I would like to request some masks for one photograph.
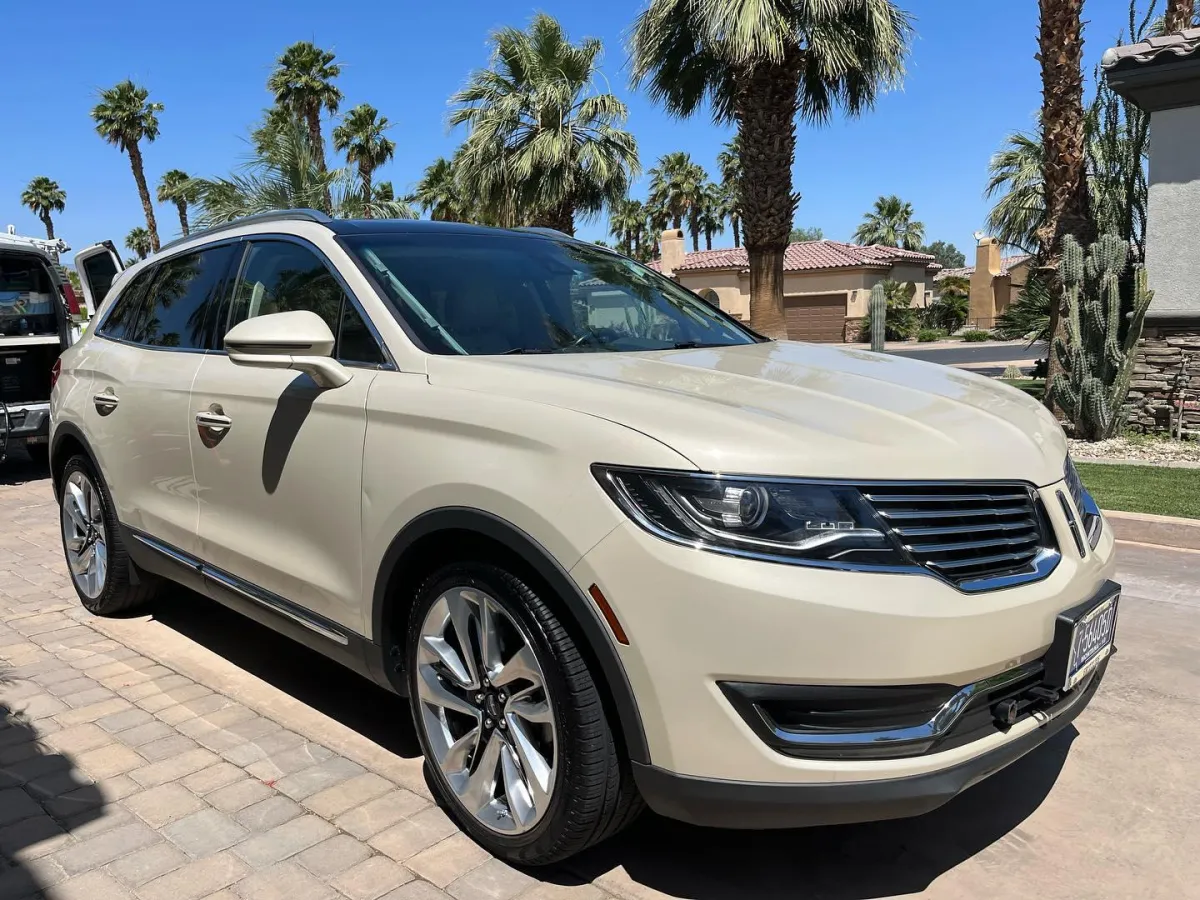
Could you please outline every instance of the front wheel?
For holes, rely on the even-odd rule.
[[[523,865],[550,864],[572,855],[608,836],[634,817],[641,803],[611,731],[596,684],[572,638],[542,598],[518,576],[486,563],[449,565],[433,575],[420,589],[410,619],[408,637],[408,675],[416,728],[439,800],[472,838],[495,856]]]

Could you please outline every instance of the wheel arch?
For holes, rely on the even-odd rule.
[[[49,458],[52,483],[56,499],[60,494],[62,474],[70,458],[80,453],[88,458],[95,472],[100,471],[96,456],[87,439],[76,425],[65,421],[57,426],[52,435],[49,453]]]
[[[604,623],[585,594],[551,554],[525,531],[486,511],[464,507],[449,507],[429,511],[412,520],[391,542],[376,574],[372,610],[372,636],[388,663],[388,678],[405,667],[403,637],[396,638],[394,628],[404,629],[413,597],[405,589],[414,589],[434,569],[474,549],[499,562],[515,563],[525,577],[531,577],[549,592],[546,598],[575,637],[583,653],[597,675],[606,705],[614,715],[619,735],[631,760],[649,763],[648,746],[632,688]]]

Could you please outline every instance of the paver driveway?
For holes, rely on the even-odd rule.
[[[1048,745],[929,816],[910,821],[767,834],[694,829],[647,815],[627,833],[560,869],[525,873],[492,860],[461,834],[429,798],[403,701],[193,594],[176,590],[145,617],[94,620],[80,609],[66,578],[57,531],[57,512],[45,475],[13,461],[0,471],[0,887],[0,900],[36,895],[67,900],[233,898],[456,898],[460,900],[679,896],[697,898],[777,897],[855,900],[918,892],[946,898],[1200,897],[1200,555],[1122,546],[1123,601],[1118,656],[1095,703],[1076,723]]]

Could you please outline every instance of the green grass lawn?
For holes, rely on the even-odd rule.
[[[1077,461],[1077,467],[1083,481],[1102,509],[1194,518],[1200,518],[1200,469],[1170,468],[1154,466],[1092,464]]]
[[[1023,391],[1029,394],[1040,401],[1043,397],[1045,388],[1045,379],[1023,378],[1025,379],[1001,379],[1004,383]]]

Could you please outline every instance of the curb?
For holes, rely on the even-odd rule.
[[[1117,540],[1157,545],[1167,547],[1200,551],[1200,520],[1156,515],[1104,510],[1103,515],[1112,527]]]

